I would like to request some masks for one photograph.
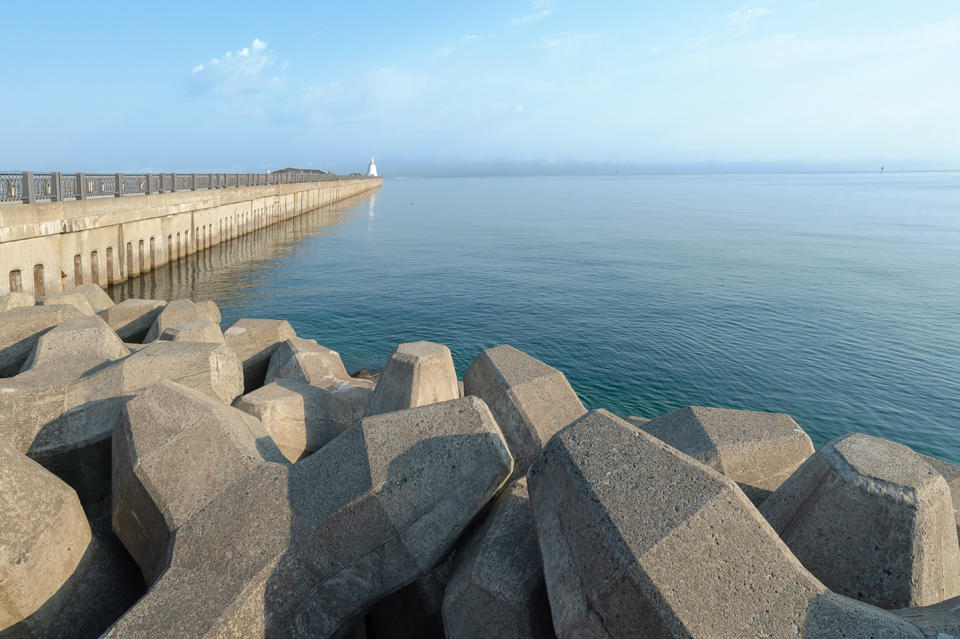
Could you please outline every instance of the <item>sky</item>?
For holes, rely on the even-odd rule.
[[[678,167],[780,167],[960,169],[960,4],[955,0],[788,1],[578,2],[559,0],[491,1],[479,3],[419,2],[166,2],[159,4],[0,1],[2,79],[0,83],[0,170],[245,172],[292,166],[347,172],[364,169],[371,155],[386,175],[637,170]]]

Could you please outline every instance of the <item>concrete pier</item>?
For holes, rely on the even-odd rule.
[[[141,196],[24,204],[0,207],[0,294],[20,291],[37,297],[70,290],[80,284],[92,283],[107,287],[225,241],[334,202],[382,186],[382,179],[346,177],[338,180],[163,193]]]

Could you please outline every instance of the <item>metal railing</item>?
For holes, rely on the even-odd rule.
[[[22,172],[18,173],[0,173],[0,204],[52,202],[175,192],[271,185],[364,178],[369,177],[358,173],[347,175],[338,175],[321,171],[301,169],[286,169],[281,171],[260,174],[192,173],[129,174],[47,173]]]

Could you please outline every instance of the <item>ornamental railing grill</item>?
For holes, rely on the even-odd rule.
[[[0,172],[0,204],[51,202],[165,193],[181,191],[191,191],[338,180],[343,179],[365,179],[369,177],[361,174],[340,175],[314,170],[288,170],[259,174],[248,173],[234,174],[219,173],[101,174],[79,173],[36,173],[32,172],[6,173]]]

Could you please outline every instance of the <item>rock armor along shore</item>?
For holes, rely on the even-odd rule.
[[[397,345],[381,373],[350,377],[337,351],[301,336],[283,319],[240,319],[224,329],[213,301],[128,300],[116,305],[92,284],[34,302],[18,293],[0,297],[0,638],[306,637],[425,639],[449,637],[719,639],[960,639],[960,468],[895,443],[852,432],[816,449],[802,428],[788,415],[692,406],[652,419],[587,410],[562,372],[507,344],[465,355],[475,357],[460,383],[448,347],[420,340]]]

